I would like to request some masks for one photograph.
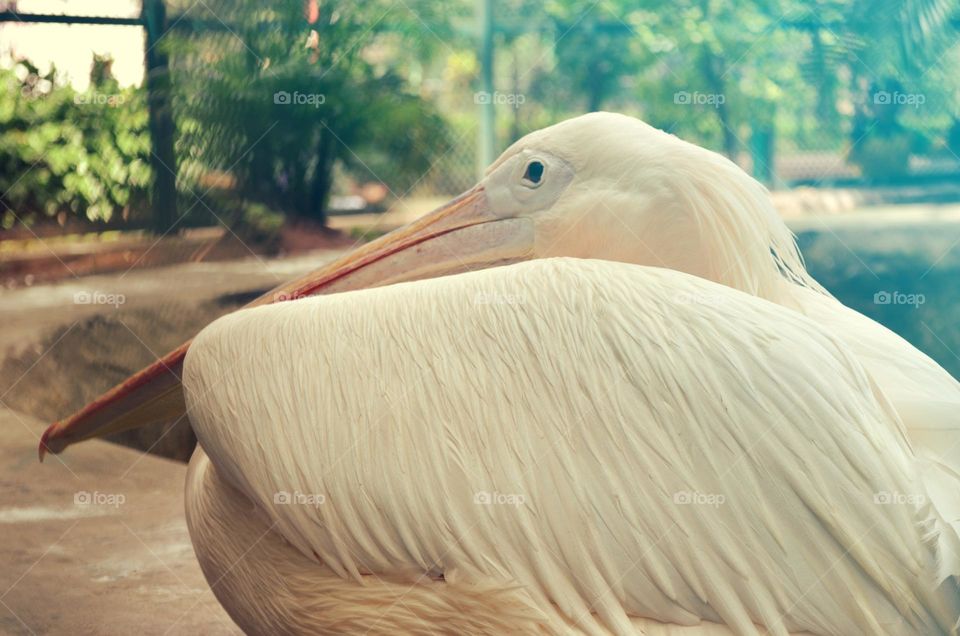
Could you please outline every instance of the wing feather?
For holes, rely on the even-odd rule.
[[[940,580],[960,578],[960,383],[932,359],[889,329],[827,296],[793,285],[788,285],[792,302],[799,311],[838,336],[871,374],[902,420],[911,443],[922,462],[922,473],[927,492],[936,509],[937,520],[932,531],[939,543],[940,563],[938,574]]]
[[[226,479],[264,509],[284,537],[306,556],[314,554],[341,576],[416,571],[473,583],[523,586],[560,632],[572,625],[587,633],[632,633],[638,617],[679,625],[723,622],[739,633],[808,631],[822,634],[938,633],[950,630],[960,613],[957,588],[935,583],[938,547],[924,528],[934,522],[914,456],[894,409],[850,350],[823,328],[798,313],[680,272],[597,261],[550,259],[459,276],[297,301],[233,313],[205,329],[190,347],[184,373],[187,402],[200,443]],[[299,505],[276,500],[277,493],[322,493],[322,505]],[[476,303],[477,297],[505,302]]]

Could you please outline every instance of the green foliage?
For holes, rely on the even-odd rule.
[[[55,216],[61,213],[81,215],[91,220],[108,221],[115,215],[141,212],[149,181],[149,138],[146,131],[146,112],[141,92],[134,89],[120,89],[109,75],[108,65],[101,60],[100,78],[86,93],[79,93],[60,83],[54,69],[43,75],[29,61],[20,61],[13,69],[0,69],[0,190],[4,206],[0,211],[3,227],[9,227],[19,219],[29,222],[43,216]]]
[[[901,136],[913,153],[926,142],[927,151],[951,147],[946,135],[959,116],[960,77],[954,72],[960,56],[955,24],[960,16],[960,0],[908,0],[899,4],[883,0],[752,0],[734,3],[723,0],[676,0],[668,5],[652,0],[601,0],[597,3],[563,0],[540,3],[529,0],[503,0],[498,76],[508,83],[499,90],[525,94],[527,100],[521,108],[498,110],[501,126],[510,123],[509,139],[577,112],[596,109],[619,110],[639,115],[650,123],[735,157],[760,140],[773,139],[773,148],[783,151],[809,150],[839,153],[856,144],[877,121],[871,104],[876,91],[896,85],[902,92],[926,97],[924,108],[904,108],[895,113],[901,132],[871,131],[872,147],[903,147]]]
[[[843,151],[869,180],[905,177],[910,153],[950,160],[960,153],[960,46],[956,37],[960,0],[745,0],[676,0],[667,4],[653,0],[495,0],[495,90],[508,99],[495,101],[500,147],[526,133],[588,110],[619,110],[739,159],[750,149],[764,148],[754,158],[807,151],[840,158]],[[462,188],[475,177],[473,150],[477,135],[478,43],[473,0],[438,3],[427,0],[393,0],[263,3],[252,0],[168,1],[171,29],[158,45],[170,59],[181,214],[190,213],[187,223],[210,223],[209,212],[257,235],[275,233],[280,213],[323,221],[335,172],[358,181],[381,181],[398,197],[423,183],[446,192]],[[145,215],[150,168],[144,90],[117,88],[107,59],[95,60],[91,90],[80,95],[24,62],[0,73],[0,186],[2,201],[24,219],[66,213],[98,220]],[[877,92],[923,97],[923,104],[876,104]],[[0,207],[2,224],[11,225],[14,213]]]
[[[171,55],[183,185],[193,190],[212,169],[230,171],[236,178],[238,196],[301,216],[323,221],[335,163],[340,162],[360,180],[383,180],[400,195],[429,168],[431,159],[441,151],[447,134],[443,120],[429,104],[412,91],[391,60],[402,60],[407,32],[419,18],[386,2],[320,4],[318,21],[311,26],[304,17],[301,2],[266,6],[252,0],[230,4],[211,2],[208,9],[231,17],[230,31],[189,37],[170,37],[165,43]]]

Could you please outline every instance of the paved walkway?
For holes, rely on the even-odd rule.
[[[306,273],[338,255],[340,251],[322,250],[287,258],[270,259],[253,257],[232,261],[189,263],[151,269],[137,269],[125,274],[107,274],[71,278],[55,283],[10,290],[0,287],[0,356],[8,346],[17,346],[33,342],[55,327],[114,309],[116,305],[105,302],[110,299],[123,299],[119,306],[127,310],[151,306],[172,300],[184,303],[198,303],[229,294],[270,288],[282,282]],[[104,303],[82,302],[88,300],[102,299]]]
[[[0,600],[0,634],[58,634],[115,635],[194,634],[215,635],[240,633],[215,599],[196,562],[184,520],[183,493],[186,466],[98,440],[70,448],[63,456],[37,463],[36,447],[44,425],[26,416],[0,408]]]

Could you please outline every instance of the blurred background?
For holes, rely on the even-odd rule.
[[[453,0],[441,3],[422,0],[297,0],[269,3],[247,0],[23,0],[0,2],[0,352],[1,405],[44,421],[59,418],[188,337],[209,320],[358,243],[403,224],[473,184],[496,155],[524,134],[575,115],[599,109],[624,112],[731,158],[770,188],[777,207],[797,234],[813,274],[844,302],[892,327],[960,376],[957,281],[960,222],[960,0],[678,0],[668,3],[639,0]],[[194,443],[188,425],[182,423],[120,441],[183,460]]]

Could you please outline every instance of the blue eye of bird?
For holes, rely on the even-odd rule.
[[[545,168],[542,162],[535,160],[527,164],[523,178],[533,184],[539,184],[542,180]]]

